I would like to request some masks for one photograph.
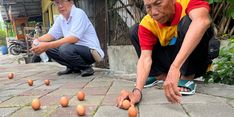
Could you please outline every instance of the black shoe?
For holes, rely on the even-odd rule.
[[[56,74],[59,76],[67,74],[69,74],[73,73],[73,70],[70,68],[66,68],[66,70],[62,71],[60,71]]]
[[[81,71],[81,76],[83,77],[90,76],[94,74],[94,70],[90,67],[91,68],[88,68],[84,70]]]

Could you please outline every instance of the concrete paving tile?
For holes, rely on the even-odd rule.
[[[20,106],[20,107],[28,105],[30,105],[31,101],[36,98],[39,98],[35,96],[16,96],[18,97],[14,97],[0,104],[0,107],[16,107]]]
[[[134,73],[130,74],[124,73],[117,73],[117,71],[113,71],[112,77],[113,76],[116,80],[116,78],[119,79],[127,80],[136,81],[136,79],[137,75]]]
[[[110,87],[112,83],[113,82],[108,81],[110,82],[106,81],[91,81],[93,82],[89,82],[86,86],[87,87]]]
[[[121,109],[120,109],[115,106],[100,106],[94,116],[95,117],[111,117],[109,116],[114,117],[128,117],[128,111]]]
[[[40,110],[33,110],[31,106],[26,106],[28,107],[25,107],[17,111],[10,116],[11,117],[46,117],[53,112],[54,112],[57,107],[56,106],[48,107],[44,108],[46,107],[41,107]]]
[[[227,103],[229,104],[233,107],[231,108],[234,108],[234,100],[232,100]]]
[[[17,89],[15,88],[23,83],[19,83],[17,82],[15,83],[4,84],[1,86],[1,90],[12,90]]]
[[[116,87],[112,87],[114,86],[110,87],[109,91],[107,92],[108,96],[110,94],[120,94],[121,90],[125,89],[126,90],[130,92],[133,90],[134,86],[124,86],[120,87],[122,86]]]
[[[2,72],[0,74],[0,79],[4,79],[8,77],[7,76],[8,72],[5,71],[9,68],[8,67],[0,65],[0,69]]]
[[[30,79],[25,79],[23,84],[16,86],[17,89],[30,89],[38,87],[42,85],[43,85],[44,82],[43,82],[39,80],[33,80],[33,85],[31,86],[28,85],[28,80]]]
[[[60,89],[56,90],[48,94],[48,95],[53,96],[51,95],[57,96],[61,96],[66,95],[71,96],[76,95],[76,94],[78,90],[76,89]]]
[[[14,107],[12,108],[0,108],[0,116],[3,117],[7,117],[19,109],[19,107]]]
[[[19,80],[21,79],[14,79],[16,78],[11,79],[5,78],[3,82],[1,82],[1,84],[10,85],[16,84],[16,85],[20,83],[24,83],[21,81]]]
[[[56,73],[52,72],[53,73],[43,72],[44,73],[40,75],[40,80],[44,81],[46,79],[50,79],[51,80],[59,78],[58,77],[58,75]]]
[[[147,88],[145,89],[144,89],[142,93],[143,93],[143,96],[141,104],[152,104],[165,103],[169,103],[166,98],[164,92],[165,91],[155,88]],[[197,92],[197,94],[190,96],[182,96],[181,101],[181,103],[225,103],[226,101],[226,99],[224,98],[222,98],[211,96],[204,94],[198,94]]]
[[[131,81],[123,80],[115,80],[113,83],[112,87],[116,87],[129,86],[134,86],[135,82]]]
[[[6,91],[2,91],[0,94],[0,97],[10,96],[14,96],[18,95],[23,92],[27,90],[4,90]]]
[[[155,116],[162,117],[189,117],[185,112],[181,106],[177,104],[158,104],[156,105],[140,105],[139,107],[140,117],[157,117]]]
[[[69,79],[75,79],[81,75],[77,74],[73,74],[75,73],[71,74],[58,76],[58,79],[66,79],[64,80]],[[57,70],[56,74],[58,72]],[[59,69],[59,71],[60,71],[60,70]]]
[[[50,117],[79,117],[76,111],[76,107],[78,106],[69,106],[67,107],[59,107],[58,110],[57,108],[55,112],[50,115]],[[86,110],[86,115],[84,116],[81,117],[91,117],[95,110],[96,110],[96,106],[85,106]]]
[[[79,104],[87,106],[90,105],[100,105],[102,101],[104,98],[104,96],[99,96],[101,95],[96,96],[92,95],[87,95],[86,94],[85,99],[84,101],[79,101],[75,95],[71,100],[70,99],[69,105],[78,105]]]
[[[42,79],[44,80],[47,79],[51,81],[55,81],[60,78],[58,76],[57,74],[50,74],[49,73],[48,77]]]
[[[86,82],[76,82],[68,83],[69,82],[65,83],[61,86],[61,88],[66,89],[81,89],[88,83]]]
[[[216,117],[233,117],[234,113],[234,109],[229,106],[226,104],[221,104],[223,103],[219,104],[210,103],[208,104],[185,104],[183,105],[187,112],[189,113],[190,117],[211,117],[209,116]]]
[[[27,70],[22,71],[22,69],[25,69],[23,68],[22,67],[21,72],[19,70],[18,74],[19,72],[18,76],[17,73],[15,78],[19,80],[26,78],[31,78],[36,79],[41,78],[39,76],[41,75],[42,71],[34,70],[33,71]]]
[[[86,95],[106,95],[107,91],[108,91],[109,87],[86,87],[82,90],[84,91]]]
[[[40,98],[41,104],[42,106],[46,106],[57,105],[57,106],[61,104],[59,104],[60,98],[63,96],[53,96],[45,95],[47,96],[42,96],[44,97]]]
[[[85,79],[83,77],[79,79],[67,76],[63,78],[58,77],[57,79],[54,79],[53,84],[61,84],[72,83],[85,82],[87,83],[91,81],[92,79],[89,78]]]
[[[56,80],[53,80],[52,84],[57,84],[55,85],[62,84],[62,85],[66,83],[68,83],[66,82],[70,80],[66,80],[61,78],[57,78]]]
[[[106,82],[110,82],[114,81],[115,78],[108,76],[105,76],[101,77],[97,77],[93,80],[91,81],[96,82],[100,82],[101,81]]]
[[[116,104],[116,102],[118,94],[110,94],[105,96],[103,101],[101,105],[104,106],[115,106]]]
[[[199,103],[203,104],[212,103],[226,103],[227,100],[224,98],[217,97],[209,95],[196,93],[195,95],[187,96],[183,96],[182,98],[182,102],[181,102],[182,104],[191,103]]]
[[[26,81],[30,79],[35,81],[38,80],[39,80],[45,76],[40,76],[43,75],[40,71],[40,73],[36,74],[29,75],[25,77],[23,77],[16,81],[20,81],[26,83],[24,82],[28,82]]]
[[[53,84],[53,81],[52,84],[51,82],[49,86],[44,85],[44,84],[33,89],[47,89],[56,90],[62,86],[62,84]]]
[[[94,74],[95,78],[99,78],[104,76],[107,72],[102,70],[100,71],[101,70],[96,70],[96,68],[92,68],[94,69]]]
[[[156,88],[154,87],[150,88],[147,88],[143,90],[142,95],[143,96],[142,99],[141,104],[143,105],[148,104],[152,105],[153,104],[167,104],[169,103],[166,98],[164,94],[164,91]]]
[[[225,98],[230,98],[234,99],[234,86],[227,85],[217,84],[198,84],[197,91],[197,92],[202,93],[208,94],[216,96],[227,97]]]
[[[13,97],[14,96],[0,96],[0,103],[1,103]]]
[[[54,90],[48,89],[32,89],[34,90],[29,90],[21,93],[21,94],[18,95],[21,96],[35,96],[40,97],[47,94],[52,91]]]
[[[96,75],[94,75],[86,77],[81,77],[79,74],[77,77],[76,75],[74,79],[77,79],[79,81],[88,81],[88,82],[92,80],[96,77],[98,76]]]
[[[61,76],[57,76],[57,72],[66,68],[56,63],[50,63],[40,64],[16,65],[8,65],[0,66],[0,116],[4,115],[16,117],[45,117],[52,116],[63,117],[72,116],[77,117],[75,109],[79,103],[88,107],[88,114],[85,116],[106,117],[128,117],[127,111],[115,107],[117,97],[122,89],[125,89],[131,92],[134,87],[136,75],[133,75],[121,73],[117,74],[113,71],[100,69],[95,69],[95,75],[88,77],[81,77],[80,74],[73,74]],[[159,85],[151,88],[147,88],[143,90],[143,97],[142,101],[139,105],[139,117],[150,117],[161,116],[165,117],[188,116],[192,117],[221,116],[228,117],[233,115],[234,103],[233,99],[234,95],[234,86],[215,84],[210,84],[206,85],[202,84],[198,84],[197,93],[192,96],[186,96],[182,97],[181,105],[171,104],[167,101],[163,91]],[[38,111],[34,111],[31,107],[31,102],[34,98],[38,98],[40,95],[41,105],[41,109]],[[63,95],[69,96],[69,107],[63,109],[58,102]],[[77,101],[76,93],[81,90],[86,93],[86,97],[84,101]],[[27,83],[27,79],[35,79],[35,86],[29,87]],[[15,78],[10,81],[7,77],[8,72],[15,72]],[[44,84],[44,79],[51,79],[51,86],[45,86]],[[19,96],[24,95],[26,96]],[[35,96],[28,96],[33,95]]]
[[[81,77],[77,79],[75,78],[66,79],[66,82],[69,83],[86,83],[86,84],[94,79],[92,78]]]

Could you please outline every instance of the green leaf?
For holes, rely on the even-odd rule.
[[[223,0],[214,0],[214,2],[219,3],[223,2],[221,1]]]
[[[229,40],[228,44],[220,49],[220,55],[213,63],[214,67],[215,65],[214,70],[216,72],[211,72],[207,75],[209,76],[204,77],[205,81],[205,82],[212,83],[222,83],[232,85],[234,84],[234,47],[233,36],[229,38],[230,42]]]
[[[234,4],[234,0],[227,0],[227,3]]]
[[[230,15],[233,20],[234,18],[234,11],[232,11]]]
[[[227,16],[232,18],[233,20],[234,18],[234,2],[233,5],[232,5],[228,8],[226,12]],[[234,0],[233,0],[233,1],[234,1]]]
[[[214,2],[214,0],[207,0],[209,4],[213,4]]]

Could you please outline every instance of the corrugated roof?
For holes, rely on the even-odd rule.
[[[11,11],[13,16],[15,19],[19,17],[28,17],[29,19],[32,18],[41,17],[42,13],[40,12],[42,12],[41,7],[41,0],[0,0],[0,8],[3,20],[5,21],[9,21],[10,19],[8,13],[10,7],[11,7]]]

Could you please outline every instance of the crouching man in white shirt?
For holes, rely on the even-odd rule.
[[[35,46],[31,49],[34,53],[39,54],[45,52],[51,58],[62,65],[67,66],[66,70],[58,72],[58,76],[59,75],[69,74],[75,72],[81,72],[81,76],[89,76],[94,74],[94,71],[91,66],[95,61],[98,62],[102,60],[104,56],[104,53],[100,46],[100,44],[95,30],[92,24],[83,10],[76,8],[72,0],[50,0],[53,1],[58,10],[60,14],[58,18],[55,21],[48,33],[38,38],[39,43],[40,42],[39,46]]]

